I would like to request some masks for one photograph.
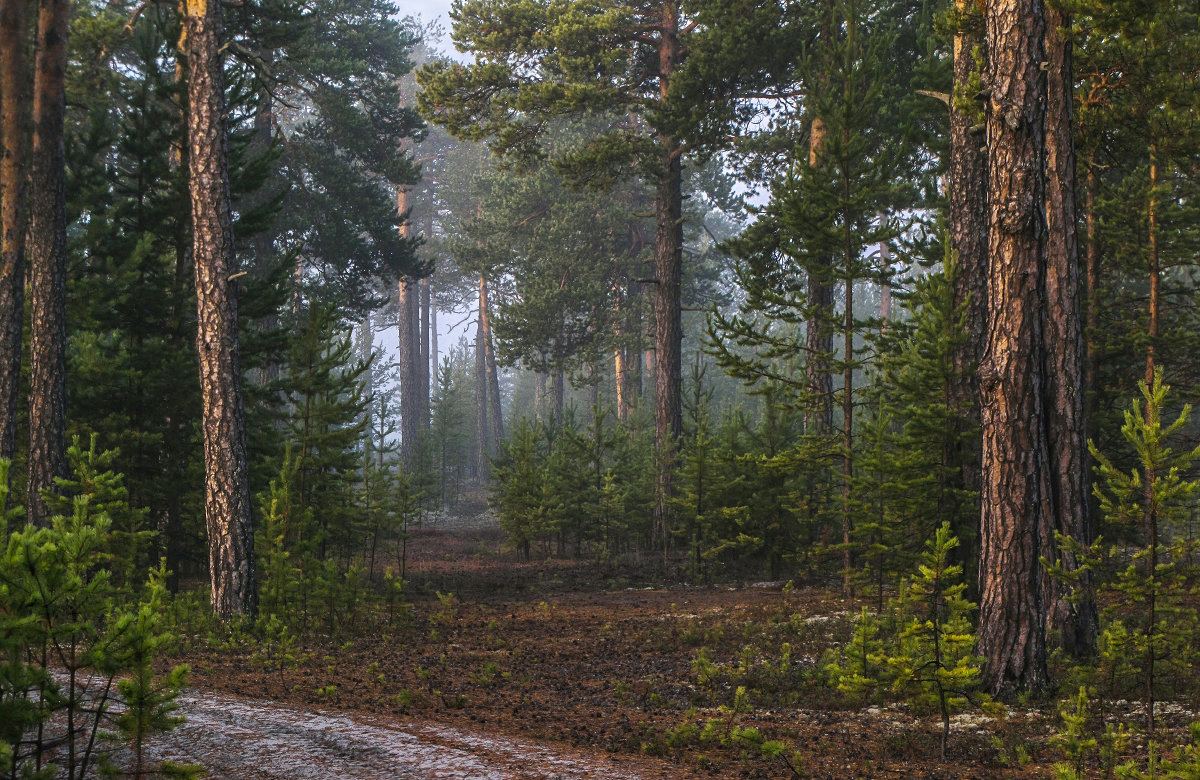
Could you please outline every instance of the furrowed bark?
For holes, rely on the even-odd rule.
[[[66,193],[64,131],[69,2],[65,0],[42,0],[39,5],[34,79],[31,196],[28,254],[31,316],[28,507],[29,520],[36,524],[46,523],[49,515],[39,492],[54,489],[54,478],[67,476],[65,433],[66,373]]]
[[[983,433],[979,651],[985,659],[984,688],[1003,697],[1019,691],[1043,692],[1047,686],[1044,606],[1040,555],[1052,553],[1042,548],[1041,532],[1051,511],[1049,465],[1044,397],[1045,383],[1042,309],[1045,280],[1044,161],[1045,81],[1039,65],[1045,61],[1043,7],[1040,0],[997,0],[989,5],[986,25],[989,59],[988,80],[991,93],[988,119],[989,255],[988,339],[980,370]]]
[[[1051,2],[1046,8],[1045,51],[1047,64],[1046,143],[1046,306],[1045,355],[1048,362],[1046,411],[1054,513],[1043,529],[1043,550],[1055,550],[1054,532],[1088,545],[1093,539],[1093,526],[1089,515],[1090,475],[1092,470],[1086,443],[1084,350],[1079,301],[1081,282],[1076,234],[1075,169],[1072,111],[1073,70],[1071,44],[1061,34],[1071,23]],[[1071,600],[1069,589],[1046,571],[1043,576],[1048,633],[1059,638],[1065,650],[1074,657],[1090,655],[1095,649],[1099,625],[1090,573],[1085,570]],[[1071,572],[1080,567],[1073,553],[1059,550],[1060,563]]]
[[[673,466],[676,443],[682,431],[682,370],[681,357],[682,335],[681,291],[683,234],[682,221],[682,171],[680,148],[676,139],[660,134],[657,139],[661,161],[655,201],[656,232],[655,241],[655,336],[654,340],[655,420],[657,471],[654,512],[656,535],[665,557],[669,545]],[[660,24],[659,69],[660,98],[667,101],[669,84],[682,53],[678,38],[679,8],[669,0],[662,5]]]
[[[185,45],[181,47],[188,55],[188,155],[193,236],[193,255],[197,300],[197,325],[205,467],[205,509],[209,539],[212,609],[223,619],[254,614],[258,605],[239,360],[237,290],[231,278],[235,265],[226,141],[222,45],[223,29],[220,4],[206,0],[187,0],[185,8]]]
[[[21,360],[24,298],[26,205],[25,175],[28,151],[25,137],[28,106],[26,86],[27,60],[26,32],[28,19],[29,0],[0,0],[0,458],[11,459],[15,449]]]

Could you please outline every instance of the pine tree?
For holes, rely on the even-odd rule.
[[[543,131],[556,117],[588,113],[605,119],[605,126],[586,146],[556,161],[576,179],[598,184],[635,170],[655,187],[654,299],[655,405],[657,464],[656,514],[661,545],[667,542],[667,502],[671,493],[670,464],[682,424],[681,282],[682,278],[682,157],[695,146],[722,145],[738,113],[732,97],[750,74],[761,73],[760,63],[750,64],[749,52],[786,56],[791,40],[779,35],[779,53],[768,46],[727,46],[732,41],[775,32],[777,9],[745,3],[682,3],[677,0],[648,0],[627,7],[619,4],[570,4],[536,6],[518,3],[460,2],[453,11],[455,43],[478,59],[473,67],[436,62],[422,71],[420,105],[425,115],[457,136],[490,141],[494,152],[529,159],[542,155]]]
[[[847,652],[849,662],[835,663],[830,670],[832,680],[843,690],[862,693],[889,686],[892,693],[938,713],[942,722],[941,755],[945,759],[949,739],[951,713],[969,703],[987,701],[977,696],[983,659],[975,655],[975,639],[969,617],[975,606],[964,598],[965,584],[961,582],[962,568],[951,563],[951,552],[958,544],[947,522],[942,524],[927,544],[916,573],[902,587],[898,596],[889,603],[887,619],[878,621],[864,611]],[[895,627],[892,635],[880,638],[880,623]]]
[[[1189,513],[1190,499],[1200,488],[1200,482],[1183,477],[1200,453],[1200,447],[1175,453],[1169,444],[1189,422],[1190,406],[1185,405],[1173,423],[1163,425],[1162,416],[1170,388],[1163,381],[1163,370],[1158,368],[1152,384],[1138,384],[1145,404],[1135,400],[1126,412],[1122,434],[1135,452],[1140,466],[1125,472],[1093,447],[1101,481],[1095,488],[1103,514],[1115,526],[1129,525],[1140,531],[1141,543],[1131,562],[1108,587],[1119,594],[1118,619],[1105,630],[1102,643],[1106,656],[1130,665],[1130,671],[1141,676],[1147,711],[1147,733],[1153,736],[1161,668],[1189,668],[1195,656],[1195,639],[1200,629],[1200,616],[1185,600],[1193,574],[1186,540],[1171,531]]]
[[[238,344],[237,285],[233,282],[235,263],[224,112],[223,27],[221,6],[201,0],[192,0],[185,5],[185,40],[188,59],[188,138],[194,262],[197,303],[197,345],[199,353],[206,480],[205,509],[208,525],[213,611],[224,619],[256,612],[257,594]]]
[[[494,500],[498,508],[499,523],[512,544],[518,548],[527,561],[530,557],[532,544],[550,531],[545,522],[546,518],[542,505],[542,487],[544,480],[544,454],[539,451],[538,442],[541,437],[538,430],[523,417],[514,430],[506,451],[496,463],[492,478],[496,490]]]
[[[960,380],[957,356],[963,339],[970,337],[965,327],[966,308],[956,302],[958,264],[947,256],[943,271],[918,277],[903,302],[909,318],[892,324],[880,340],[873,393],[879,410],[872,424],[876,437],[861,457],[867,473],[863,477],[861,495],[870,499],[864,509],[875,517],[867,519],[861,543],[874,544],[877,556],[895,556],[897,564],[918,551],[914,543],[931,538],[939,523],[948,521],[961,546],[956,547],[956,562],[966,570],[968,583],[975,582],[978,544],[978,496],[966,486],[977,456],[978,429],[970,423],[970,410],[959,407],[955,393]],[[875,567],[877,589],[887,571],[882,557]],[[908,537],[907,546],[898,537]]]
[[[196,501],[203,488],[194,476],[202,441],[194,424],[200,411],[199,385],[179,378],[197,375],[193,292],[181,245],[186,242],[188,215],[186,174],[171,158],[185,130],[177,104],[181,92],[170,60],[179,19],[165,8],[142,15],[122,51],[131,72],[112,86],[111,98],[123,110],[90,116],[85,132],[90,142],[72,160],[71,211],[88,213],[88,222],[76,245],[90,262],[73,264],[68,287],[72,345],[68,365],[73,428],[85,436],[96,433],[103,447],[119,451],[112,468],[124,475],[132,503],[146,507],[163,532],[158,541],[172,571],[180,572],[185,543],[194,528],[183,508]],[[112,143],[111,153],[98,150]]]
[[[466,347],[462,347],[444,359],[438,371],[432,402],[432,420],[426,443],[432,479],[436,481],[436,489],[431,492],[437,498],[436,505],[439,510],[450,507],[457,499],[472,442],[468,428],[468,402],[466,392],[470,382],[465,370]]]
[[[1078,272],[1072,237],[1063,234],[1074,229],[1072,152],[1062,80],[1069,68],[1060,42],[1052,62],[1046,40],[1058,37],[1042,5],[1018,0],[990,9],[986,19],[988,112],[989,262],[987,359],[980,368],[983,440],[981,546],[980,650],[988,659],[987,688],[995,694],[1043,690],[1049,685],[1045,663],[1046,627],[1057,628],[1075,652],[1085,653],[1094,622],[1090,599],[1081,597],[1074,612],[1038,559],[1057,560],[1055,533],[1086,540],[1090,533],[1082,481],[1084,419],[1077,387],[1083,382],[1077,292]]]
[[[635,221],[624,198],[631,186],[594,192],[569,190],[562,175],[544,163],[518,174],[510,170],[492,170],[481,178],[481,196],[474,217],[461,224],[461,236],[450,242],[457,268],[480,278],[481,304],[496,300],[488,324],[495,337],[495,361],[502,365],[516,365],[553,376],[574,375],[598,363],[612,341],[614,301],[631,273],[626,255],[628,226]],[[556,147],[579,146],[577,138],[586,128],[567,126]],[[554,386],[552,417],[561,420],[563,382]],[[480,354],[477,370],[490,371],[486,354]],[[491,343],[480,329],[478,344],[486,350]],[[488,279],[506,280],[497,288],[488,288]]]
[[[840,374],[841,548],[843,556],[843,591],[849,595],[852,545],[851,488],[853,481],[855,374],[863,368],[861,336],[875,324],[855,311],[854,290],[862,280],[880,281],[890,274],[865,252],[868,247],[894,240],[902,227],[890,219],[879,219],[908,197],[894,183],[903,161],[898,145],[877,125],[886,113],[886,80],[879,66],[895,43],[893,34],[870,23],[867,11],[850,1],[832,6],[822,18],[823,29],[840,31],[817,47],[805,65],[814,90],[805,109],[821,129],[820,153],[804,156],[797,148],[792,167],[772,184],[772,200],[762,215],[731,247],[739,257],[738,283],[747,293],[739,317],[715,316],[709,336],[725,369],[748,380],[772,376],[795,388],[793,394],[817,416],[833,402],[824,392],[813,394],[813,384],[832,387],[831,380],[814,381],[812,374]],[[806,378],[775,373],[776,361],[798,350],[796,328],[803,322],[826,333],[818,349],[806,335]],[[842,287],[842,311],[838,315],[826,294],[837,283]],[[829,339],[836,330],[842,338],[837,352]],[[809,433],[831,435],[822,424]],[[727,344],[754,351],[749,356]]]
[[[121,519],[133,513],[120,490],[121,477],[106,469],[114,455],[84,449],[76,443],[68,451],[73,477],[62,486],[78,491],[68,498],[45,491],[48,509],[55,512],[48,526],[10,529],[0,564],[0,638],[7,660],[0,675],[0,731],[7,744],[0,757],[8,762],[13,776],[51,777],[58,763],[69,777],[83,777],[103,758],[98,738],[114,705],[114,691],[125,696],[125,717],[120,720],[143,737],[150,729],[171,727],[164,716],[185,672],[181,667],[160,678],[153,671],[158,649],[169,639],[160,618],[165,570],[154,570],[140,603],[131,584],[116,588],[108,567],[119,544],[113,537],[111,516]],[[53,717],[64,723],[67,738],[61,740],[40,726]],[[133,681],[118,687],[116,677],[130,672]],[[0,484],[0,502],[7,503],[7,487]],[[5,512],[6,525],[15,520],[16,511]],[[9,465],[2,461],[0,478]]]
[[[362,440],[367,424],[365,416],[369,401],[364,395],[364,379],[371,366],[359,357],[348,335],[338,335],[343,326],[333,309],[323,307],[310,310],[301,325],[289,359],[289,399],[294,409],[290,424],[296,462],[295,490],[298,506],[311,513],[322,536],[321,553],[329,545],[348,559],[362,537],[361,510],[357,500],[362,477]]]

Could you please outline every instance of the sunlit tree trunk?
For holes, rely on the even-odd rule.
[[[31,338],[29,424],[30,432],[28,502],[29,519],[37,525],[46,521],[47,512],[39,491],[54,488],[54,477],[66,477],[65,429],[66,379],[66,192],[64,136],[67,41],[70,3],[65,0],[41,0],[39,6],[33,96],[33,122],[30,220],[28,242]]]
[[[809,274],[807,281],[807,301],[810,311],[810,316],[806,324],[806,381],[812,400],[805,417],[806,434],[819,436],[828,435],[832,430],[833,391],[829,360],[833,350],[832,343],[833,291],[828,279],[819,272]],[[820,163],[827,129],[823,121],[818,117],[811,122],[809,145],[809,166],[816,168]],[[817,260],[827,266],[831,261],[829,257]]]
[[[620,422],[628,419],[631,410],[636,387],[634,386],[635,372],[629,364],[629,347],[624,338],[626,333],[628,317],[625,300],[618,289],[615,295],[614,313],[615,345],[613,352],[613,362],[616,417]]]
[[[979,373],[983,436],[979,651],[985,659],[984,685],[992,694],[1009,695],[1017,691],[1043,691],[1047,686],[1044,600],[1039,556],[1050,553],[1041,545],[1041,531],[1051,510],[1049,460],[1043,390],[1046,381],[1043,348],[1043,290],[1045,282],[1044,163],[1045,81],[1040,65],[1045,62],[1043,9],[1039,0],[997,0],[989,5],[987,18],[988,82],[991,93],[988,120],[989,239],[988,338]]]
[[[630,374],[626,358],[624,346],[617,346],[613,351],[615,390],[615,402],[617,419],[622,422],[628,419],[631,410],[628,385]]]
[[[239,615],[253,615],[258,605],[238,348],[237,284],[230,279],[235,267],[225,123],[221,5],[207,0],[186,0],[183,50],[188,56],[188,152],[193,238],[193,255],[197,301],[197,341],[199,358],[205,469],[205,509],[209,539],[212,610],[224,619]]]

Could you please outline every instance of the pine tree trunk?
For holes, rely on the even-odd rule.
[[[1046,307],[1045,356],[1048,361],[1046,412],[1054,514],[1043,529],[1041,545],[1045,551],[1057,549],[1054,532],[1088,545],[1093,537],[1089,506],[1091,464],[1086,444],[1084,354],[1080,312],[1080,273],[1076,234],[1075,163],[1072,111],[1073,69],[1071,45],[1060,32],[1070,26],[1070,20],[1048,3],[1046,10],[1047,101],[1046,106]],[[1075,658],[1090,655],[1095,649],[1099,625],[1090,573],[1084,570],[1074,594],[1046,571],[1042,572],[1048,634],[1059,637],[1065,650]],[[1059,552],[1061,563],[1069,572],[1079,569],[1079,563],[1069,551]]]
[[[617,420],[623,422],[628,419],[630,411],[630,401],[626,391],[630,373],[627,365],[624,346],[617,346],[613,351],[615,390],[615,401]]]
[[[812,397],[810,406],[805,415],[805,431],[813,436],[827,436],[832,430],[833,390],[829,359],[833,351],[831,322],[833,315],[833,290],[828,280],[822,272],[809,273],[807,281],[807,301],[812,313],[806,325],[806,346],[807,358],[805,368],[808,390]],[[809,165],[814,168],[819,166],[827,130],[821,118],[814,118],[811,124],[809,154]],[[832,263],[831,258],[820,258],[819,262],[826,267]]]
[[[424,276],[421,281],[420,316],[420,328],[421,376],[419,380],[422,389],[421,398],[421,414],[420,431],[428,430],[431,418],[431,394],[437,365],[436,346],[436,323],[433,309],[432,276]],[[435,207],[430,205],[425,216],[424,234],[427,241],[433,236]]]
[[[956,266],[953,291],[954,307],[964,313],[964,337],[953,354],[954,373],[951,386],[952,405],[962,429],[979,425],[980,415],[977,370],[986,345],[988,256],[987,199],[987,156],[984,148],[985,138],[976,128],[979,118],[975,96],[967,92],[978,67],[976,56],[983,54],[984,42],[979,32],[959,27],[953,39],[954,90],[950,114],[950,154],[947,179],[949,233]],[[979,452],[972,446],[961,445],[961,435],[954,435],[957,451],[948,454],[947,462],[961,464],[961,488],[972,491],[980,491]],[[968,12],[968,0],[957,0],[959,14]],[[967,559],[974,557],[965,550]]]
[[[656,233],[655,240],[655,336],[654,340],[656,483],[654,510],[655,528],[665,556],[667,550],[671,518],[670,501],[673,491],[672,479],[676,444],[682,430],[682,323],[681,294],[683,233],[682,220],[682,181],[681,148],[676,139],[660,134],[656,139],[661,159],[655,202]],[[682,53],[678,38],[679,10],[676,0],[664,0],[661,4],[659,50],[659,74],[660,100],[666,103],[670,84]]]
[[[640,350],[640,366],[638,388],[640,397],[645,397],[652,391],[650,386],[655,376],[655,354],[653,348],[649,348]],[[653,322],[651,321],[649,326],[653,327]],[[652,333],[650,340],[652,341]]]
[[[358,358],[365,363],[371,360],[374,353],[373,330],[371,319],[372,315],[368,312],[358,327]],[[364,398],[374,395],[374,370],[367,370],[363,376],[363,386],[362,393]],[[367,419],[370,420],[370,406],[368,406]]]
[[[534,376],[534,388],[533,397],[534,417],[539,420],[546,420],[545,410],[546,402],[547,375],[538,371]]]
[[[420,302],[420,372],[419,383],[421,390],[421,430],[428,430],[430,419],[432,379],[431,358],[431,328],[435,327],[432,320],[432,301],[431,280],[428,276],[421,279]]]
[[[258,605],[238,348],[237,286],[230,281],[235,265],[225,128],[221,5],[203,0],[186,0],[184,49],[188,57],[188,147],[195,279],[197,299],[197,325],[205,467],[205,507],[209,539],[212,609],[221,618],[253,615]]]
[[[988,7],[987,32],[991,102],[988,119],[989,253],[988,341],[979,373],[983,435],[979,651],[985,659],[984,687],[995,695],[1009,695],[1018,691],[1042,692],[1047,686],[1044,607],[1039,556],[1046,553],[1040,542],[1045,516],[1051,511],[1048,448],[1042,392],[1045,381],[1042,311],[1045,276],[1044,245],[1044,79],[1039,65],[1044,61],[1044,22],[1040,0],[997,0]]]
[[[494,455],[504,438],[503,424],[498,369],[490,324],[491,317],[490,308],[490,296],[486,278],[481,277],[482,284],[481,307],[481,320],[485,353],[488,391],[489,416],[492,447],[488,454]]]
[[[560,370],[554,370],[550,377],[549,413],[551,426],[556,429],[564,423],[565,397],[565,373]]]
[[[428,429],[430,422],[431,394],[436,380],[439,363],[438,330],[437,309],[432,300],[429,311],[430,319],[429,346],[428,345],[429,360],[426,369],[427,375],[430,379],[428,383],[429,392],[426,398],[426,414],[423,418],[423,429]]]
[[[878,248],[880,266],[885,275],[880,284],[880,333],[886,333],[892,314],[892,294],[893,290],[891,282],[892,266],[892,259],[889,245],[887,241],[880,241]],[[880,214],[881,223],[886,219],[886,214]]]
[[[27,216],[25,198],[27,90],[26,33],[28,21],[29,0],[0,0],[0,458],[11,459],[15,449],[23,330],[25,226]]]
[[[398,287],[398,343],[397,358],[399,375],[401,430],[401,460],[408,470],[415,468],[417,447],[421,426],[420,417],[421,402],[420,373],[420,346],[417,342],[417,326],[419,299],[419,283],[407,276],[400,280]]]
[[[616,413],[618,421],[626,421],[631,410],[631,395],[634,391],[631,385],[632,374],[628,362],[628,348],[625,343],[626,323],[627,315],[624,309],[624,301],[619,291],[614,297],[614,338],[613,359],[615,402]]]
[[[486,292],[484,277],[480,275],[477,283],[479,312],[476,320],[474,385],[476,409],[476,446],[474,464],[475,476],[481,480],[485,477],[487,468],[487,459],[490,448],[490,437],[491,433],[488,422],[488,398],[487,365],[485,352],[483,314]]]
[[[400,448],[402,464],[410,471],[415,467],[418,437],[421,426],[421,398],[420,377],[423,369],[418,365],[422,351],[419,342],[419,287],[417,281],[409,277],[402,277],[398,286],[398,367],[400,382],[401,437]],[[409,203],[407,189],[401,188],[397,197],[397,211],[403,221],[399,229],[403,238],[408,238],[410,228],[408,218]]]
[[[1160,333],[1161,274],[1159,245],[1157,203],[1158,171],[1157,145],[1152,142],[1150,149],[1148,214],[1149,282],[1149,292],[1147,322],[1147,344],[1145,378],[1147,385],[1152,385],[1156,366],[1156,348]]]
[[[28,512],[30,521],[38,525],[47,521],[47,510],[39,495],[42,489],[54,489],[54,477],[66,477],[65,428],[66,372],[66,192],[64,135],[68,21],[70,4],[65,0],[42,0],[39,7],[34,80],[31,197],[28,255],[30,270],[30,301],[31,313]]]

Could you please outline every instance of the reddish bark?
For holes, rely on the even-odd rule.
[[[1089,544],[1093,535],[1089,507],[1091,465],[1086,443],[1084,351],[1080,312],[1080,271],[1076,237],[1075,171],[1072,111],[1073,71],[1071,43],[1061,35],[1071,21],[1051,4],[1046,7],[1045,54],[1047,63],[1046,140],[1046,250],[1045,311],[1046,407],[1053,513],[1042,530],[1042,550],[1056,550],[1055,533]],[[1074,593],[1046,571],[1043,576],[1048,632],[1059,639],[1068,653],[1076,657],[1088,655],[1095,650],[1098,624],[1090,574],[1085,571]],[[1073,554],[1064,550],[1057,552],[1061,564],[1072,572],[1080,567]]]
[[[28,504],[29,521],[39,524],[47,521],[47,510],[39,495],[42,490],[54,490],[54,478],[66,476],[65,414],[66,394],[66,186],[64,137],[67,42],[70,3],[66,0],[42,0],[39,6],[34,80],[30,226],[28,247],[31,326],[29,420],[30,430]]]
[[[193,255],[197,302],[197,342],[199,358],[205,469],[205,511],[209,538],[212,609],[222,618],[254,614],[258,605],[239,360],[237,290],[232,278],[235,262],[224,113],[223,30],[220,4],[206,0],[186,1],[184,50],[188,57],[188,153],[193,239]]]
[[[26,34],[29,4],[27,0],[0,0],[0,458],[11,459],[15,449],[21,359],[24,297],[26,204],[25,176],[28,151],[25,138],[28,106],[26,87]]]
[[[656,230],[654,258],[655,264],[654,333],[655,421],[657,472],[654,512],[656,535],[665,555],[669,540],[674,455],[677,441],[682,431],[682,365],[681,361],[682,329],[681,291],[683,230],[682,225],[682,182],[681,147],[676,139],[660,134],[656,139],[661,160],[655,199]],[[675,2],[667,0],[661,6],[658,52],[660,98],[666,103],[671,81],[683,52],[679,40],[679,8]]]
[[[979,651],[985,657],[984,686],[995,695],[1007,695],[1019,691],[1043,691],[1047,686],[1044,599],[1040,556],[1044,554],[1041,531],[1052,519],[1051,486],[1044,401],[1043,288],[1045,283],[1044,164],[1045,81],[1040,66],[1045,61],[1043,12],[1039,0],[998,0],[989,5],[987,20],[990,102],[988,121],[989,253],[988,341],[979,374],[983,433]]]

